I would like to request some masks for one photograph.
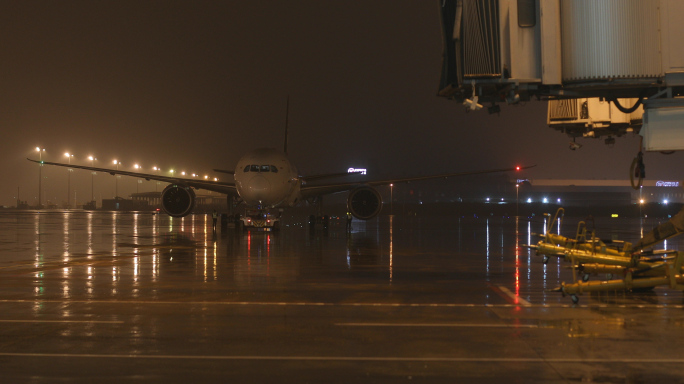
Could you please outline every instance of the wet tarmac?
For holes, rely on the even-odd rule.
[[[231,228],[212,229],[210,216],[196,215],[176,220],[163,215],[80,211],[0,212],[0,379],[1,383],[94,382],[200,382],[347,383],[351,382],[490,383],[684,383],[684,295],[679,291],[659,287],[648,293],[614,292],[581,296],[579,304],[547,290],[573,278],[570,269],[554,258],[546,265],[523,244],[535,243],[546,228],[542,218],[488,217],[384,217],[365,223],[356,221],[348,234],[343,220],[333,220],[330,228],[311,231],[291,217],[279,233],[237,233]],[[658,220],[608,219],[596,221],[597,232],[603,237],[633,241],[657,224]],[[563,234],[571,235],[579,219],[567,218]],[[683,250],[681,240],[673,239],[664,247]]]

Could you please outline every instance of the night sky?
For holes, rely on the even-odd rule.
[[[524,175],[530,178],[588,178],[627,179],[629,166],[639,147],[638,137],[618,138],[612,149],[599,140],[578,140],[584,147],[576,152],[568,149],[569,138],[546,126],[546,102],[533,102],[518,106],[503,106],[500,117],[481,111],[466,114],[462,105],[436,96],[441,68],[442,43],[438,1],[392,0],[330,2],[317,0],[263,1],[21,1],[0,1],[0,123],[3,127],[0,148],[0,205],[16,205],[16,195],[33,205],[37,201],[38,167],[24,159],[37,156],[36,146],[46,148],[44,160],[67,162],[64,152],[74,153],[73,163],[88,164],[87,155],[97,156],[96,166],[113,167],[112,160],[119,159],[124,169],[139,163],[150,173],[152,166],[205,174],[214,168],[231,169],[245,152],[258,147],[282,147],[287,100],[290,96],[290,156],[303,174],[338,172],[351,166],[368,168],[371,177],[399,176],[539,164]],[[666,156],[649,152],[645,157],[648,178],[681,178],[682,154]],[[65,168],[44,167],[46,197],[61,204],[67,196]],[[79,202],[90,199],[90,173],[76,170],[71,181]],[[114,176],[96,176],[95,198],[111,198],[114,193]],[[136,180],[121,178],[119,195],[136,191]],[[145,181],[138,190],[154,190],[154,185]]]

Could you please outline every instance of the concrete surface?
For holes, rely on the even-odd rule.
[[[684,383],[684,304],[682,292],[661,288],[645,293],[614,292],[581,296],[578,306],[557,293],[544,291],[572,279],[570,269],[555,259],[546,265],[523,245],[536,242],[545,228],[542,218],[504,218],[384,217],[365,223],[355,221],[351,233],[346,233],[344,219],[334,220],[328,230],[311,230],[290,216],[279,233],[237,233],[231,228],[211,229],[211,216],[195,215],[180,219],[148,214],[70,211],[0,212],[0,383],[94,382],[103,383],[135,382],[346,383],[352,382],[489,383]],[[602,236],[634,241],[658,223],[654,220],[607,219],[595,225]],[[567,218],[565,232],[573,232],[578,219]],[[666,246],[677,249],[682,244],[674,238]]]

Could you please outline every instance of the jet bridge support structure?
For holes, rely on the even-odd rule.
[[[614,138],[630,133],[638,133],[643,136],[644,149],[648,151],[667,151],[684,150],[684,83],[684,12],[684,2],[677,0],[451,0],[440,0],[444,47],[442,72],[438,95],[461,103],[469,110],[486,109],[490,113],[499,113],[501,103],[514,104],[535,98],[549,101],[548,122],[549,126],[574,138],[602,138],[608,144],[614,143]]]

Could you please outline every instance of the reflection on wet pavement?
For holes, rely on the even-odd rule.
[[[684,357],[676,351],[684,328],[683,292],[660,288],[646,292],[605,292],[581,296],[580,306],[548,290],[573,277],[566,265],[555,259],[546,264],[523,244],[533,244],[548,225],[540,218],[498,218],[384,217],[367,223],[355,222],[351,232],[335,220],[327,230],[285,225],[279,233],[239,232],[225,226],[214,233],[210,217],[196,214],[182,219],[144,213],[82,212],[0,212],[1,359],[5,368],[0,376],[10,382],[38,380],[117,381],[138,377],[175,382],[232,378],[242,381],[308,381],[347,382],[361,378],[375,382],[414,378],[437,382],[456,380],[468,382],[507,381],[534,382],[669,382],[683,378]],[[634,242],[658,221],[607,220],[595,222],[601,235]],[[682,244],[673,238],[664,246],[677,250]]]

